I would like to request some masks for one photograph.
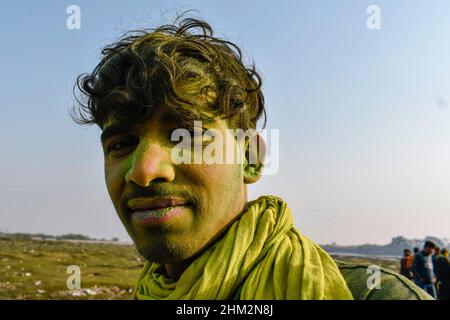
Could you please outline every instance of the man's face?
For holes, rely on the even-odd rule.
[[[246,187],[244,183],[242,164],[176,164],[172,159],[172,150],[179,141],[171,141],[171,133],[178,127],[167,117],[168,112],[160,108],[154,110],[152,116],[144,123],[109,134],[103,140],[105,178],[108,192],[120,219],[142,255],[152,261],[163,263],[180,261],[193,257],[219,236],[242,210],[246,201]],[[204,129],[218,129],[225,139],[227,127],[225,121],[220,120],[210,123],[203,122]],[[104,124],[103,134],[119,123],[110,117]],[[235,148],[240,147],[234,139],[227,139],[233,142]]]
[[[434,248],[430,247],[425,247],[424,250],[425,254],[428,255],[433,254],[434,252]]]

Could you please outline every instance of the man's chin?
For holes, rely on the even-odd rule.
[[[147,260],[150,261],[163,264],[167,263],[171,263],[183,261],[192,258],[195,254],[194,250],[189,250],[186,246],[178,245],[174,243],[166,242],[162,243],[158,241],[155,241],[160,243],[152,242],[152,244],[141,244],[135,243],[138,253]]]

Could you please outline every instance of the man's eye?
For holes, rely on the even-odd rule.
[[[208,144],[214,140],[214,136],[209,133],[205,128],[200,129],[202,130],[189,130],[190,135],[191,135],[192,142],[202,143],[204,144]]]
[[[200,129],[188,129],[189,132],[191,136],[191,138],[200,139],[204,138],[205,134],[205,133],[207,130],[206,128],[202,128]]]
[[[197,135],[201,135],[207,130],[204,128],[200,128],[192,129],[194,128],[189,128],[188,130],[191,135],[192,136]]]
[[[136,140],[134,139],[125,139],[117,141],[116,141],[110,144],[107,149],[108,152],[120,151],[124,149],[129,148],[135,145],[136,144]]]

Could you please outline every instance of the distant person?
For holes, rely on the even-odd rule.
[[[440,247],[436,246],[434,249],[433,253],[431,257],[432,258],[433,270],[436,270],[436,258],[439,256],[440,252]],[[438,286],[438,282],[437,279],[435,285],[436,291],[437,297],[438,295],[439,290]]]
[[[436,246],[434,249],[433,256],[432,254],[433,267],[435,267],[436,258],[440,255],[440,249],[441,251],[440,247]]]
[[[400,263],[400,274],[401,274],[411,280],[413,279],[413,276],[411,268],[414,257],[410,249],[405,249],[404,252],[403,256]]]
[[[415,256],[416,255],[420,252],[420,250],[418,247],[414,247],[413,251]]]
[[[432,297],[437,298],[437,295],[435,286],[436,278],[434,272],[432,259],[432,255],[436,246],[432,241],[426,241],[423,250],[414,256],[414,260],[411,268],[414,276],[414,282],[421,288],[432,296]]]
[[[438,298],[441,300],[450,300],[450,269],[449,252],[445,247],[444,249],[440,250],[440,254],[436,257],[435,262],[435,274],[437,279],[438,287]]]

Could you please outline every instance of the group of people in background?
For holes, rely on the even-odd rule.
[[[427,292],[436,299],[445,300],[450,300],[450,268],[449,253],[446,248],[440,249],[436,244],[431,241],[426,241],[422,250],[415,248],[413,254],[410,249],[405,249],[400,265],[400,273],[404,276],[413,281],[421,288]]]

